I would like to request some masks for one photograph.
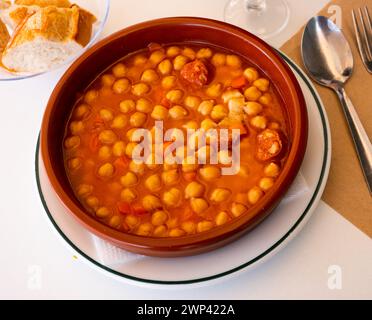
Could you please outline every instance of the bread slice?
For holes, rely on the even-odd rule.
[[[26,6],[35,6],[44,7],[53,6],[61,8],[70,8],[71,6],[71,2],[70,4],[69,0],[15,0],[15,4],[17,5]]]
[[[45,7],[26,17],[18,26],[11,40],[3,52],[2,63],[7,68],[19,72],[43,72],[63,63],[67,59],[79,51],[83,46],[76,41],[78,33],[80,9],[76,6],[69,8]]]
[[[0,57],[10,39],[10,36],[8,30],[6,26],[0,18]]]
[[[3,10],[9,8],[11,6],[11,2],[6,0],[0,0],[0,10]]]

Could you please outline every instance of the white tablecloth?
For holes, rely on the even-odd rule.
[[[197,290],[187,289],[181,291],[152,289],[128,285],[106,276],[76,258],[52,231],[45,218],[36,187],[34,172],[34,152],[44,107],[53,88],[63,71],[58,71],[41,77],[15,83],[0,83],[0,110],[1,114],[0,135],[0,215],[1,219],[0,244],[0,298],[101,298],[124,299],[246,299],[274,298],[372,298],[372,241],[323,202],[300,235],[275,257],[258,268],[218,284],[202,287]],[[112,10],[103,35],[107,35],[126,26],[145,20],[167,16],[201,16],[222,20],[224,6],[227,0],[157,0],[112,0]],[[282,34],[269,42],[278,47],[325,4],[328,0],[289,0],[292,12],[290,24]],[[334,270],[342,272],[342,289],[331,290],[329,280]],[[34,274],[40,274],[40,280],[35,283]]]

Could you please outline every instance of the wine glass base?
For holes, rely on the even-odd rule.
[[[266,39],[278,34],[288,25],[290,14],[289,6],[285,0],[266,0],[266,5],[262,10],[248,9],[247,4],[247,0],[230,0],[225,9],[224,17],[226,22],[236,25],[252,33],[261,38]]]

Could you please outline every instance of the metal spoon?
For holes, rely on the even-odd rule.
[[[311,19],[308,23],[305,29],[302,41],[302,56],[305,66],[313,79],[319,83],[332,89],[336,92],[340,100],[357,152],[369,190],[372,195],[372,145],[352,103],[345,91],[344,86],[351,76],[353,71],[354,62],[351,49],[341,30],[330,20],[325,17],[320,16]]]

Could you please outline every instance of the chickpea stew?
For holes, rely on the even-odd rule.
[[[286,112],[272,83],[256,68],[243,58],[218,48],[196,44],[179,44],[168,46],[150,44],[148,48],[125,57],[99,76],[76,102],[66,130],[63,148],[66,172],[75,195],[87,212],[99,221],[122,232],[149,237],[178,237],[204,232],[226,224],[249,212],[250,207],[258,205],[274,185],[286,160],[289,140]],[[202,130],[216,129],[240,130],[239,139],[240,166],[234,175],[222,175],[223,170],[229,163],[234,142],[230,135],[227,150],[216,148],[210,136],[203,147],[197,144],[195,156],[205,161],[191,161],[182,148],[181,153],[185,158],[180,162],[167,161],[166,152],[162,164],[156,161],[156,155],[153,150],[147,161],[139,161],[133,155],[140,142],[135,138],[137,129],[147,129],[155,140],[157,135],[155,126],[158,121],[162,121],[164,130],[176,130],[176,134],[185,133],[189,130]],[[164,142],[163,150],[170,146],[171,142]],[[217,162],[210,161],[213,154]]]

